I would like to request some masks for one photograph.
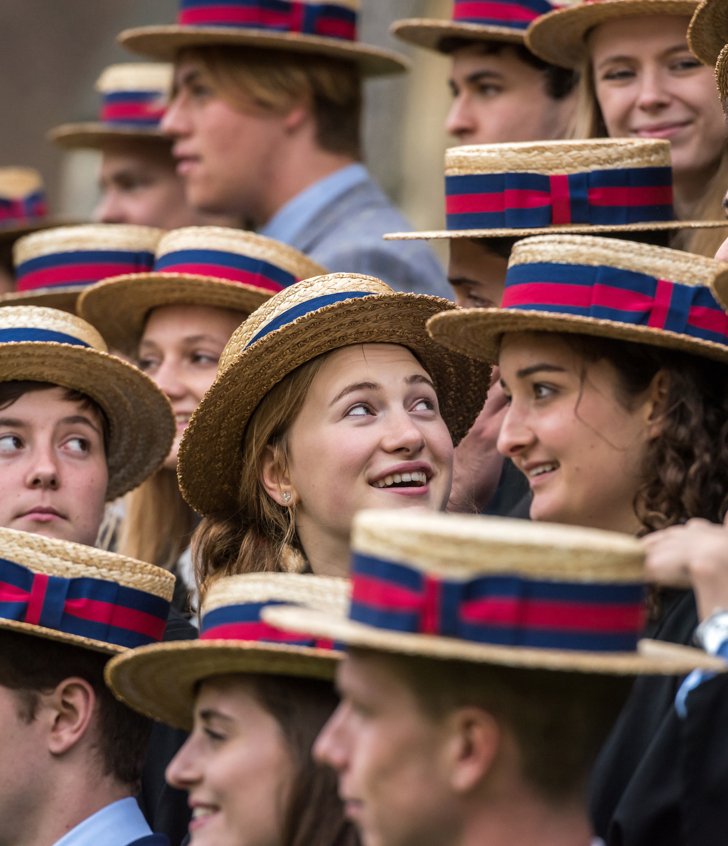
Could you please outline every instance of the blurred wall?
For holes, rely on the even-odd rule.
[[[116,33],[130,26],[173,22],[177,8],[177,0],[1,0],[0,94],[5,118],[0,134],[0,165],[29,165],[42,171],[55,212],[83,219],[94,205],[97,161],[94,153],[68,154],[56,149],[44,139],[48,129],[64,122],[96,118],[99,101],[92,84],[107,64],[135,59],[115,43]],[[448,17],[451,0],[362,0],[361,39],[407,52],[414,62],[413,73],[405,77],[368,82],[365,146],[369,165],[385,189],[400,202],[418,227],[438,226],[442,218],[442,154],[446,143],[442,123],[447,104],[446,61],[425,51],[406,48],[387,34],[391,21],[407,17]]]

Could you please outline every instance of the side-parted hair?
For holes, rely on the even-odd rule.
[[[348,155],[357,160],[361,159],[362,78],[354,63],[333,58],[263,49],[214,46],[186,49],[181,56],[199,62],[210,77],[219,94],[234,108],[244,111],[255,109],[274,114],[284,114],[303,102],[309,106],[317,127],[317,142],[323,150],[336,154]]]
[[[19,718],[29,723],[35,721],[42,694],[50,692],[66,678],[79,677],[91,684],[96,696],[96,716],[92,729],[94,736],[94,747],[104,774],[110,775],[132,792],[137,791],[152,724],[150,720],[127,707],[115,698],[104,682],[103,673],[109,656],[100,652],[31,635],[0,630],[0,685],[13,691],[17,697]]]

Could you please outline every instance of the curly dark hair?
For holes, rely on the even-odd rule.
[[[642,480],[634,499],[635,512],[643,527],[642,535],[699,517],[714,522],[722,522],[728,508],[728,367],[723,363],[688,353],[657,346],[579,335],[563,335],[564,341],[589,363],[605,359],[615,367],[620,381],[621,395],[618,399],[627,408],[646,390],[659,371],[664,372],[666,389],[659,415],[660,434],[648,443],[643,459]]]

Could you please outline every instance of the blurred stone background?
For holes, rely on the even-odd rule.
[[[126,27],[175,21],[177,0],[0,0],[0,79],[3,120],[0,130],[0,164],[36,166],[43,174],[54,212],[80,220],[87,217],[95,202],[97,160],[94,153],[63,153],[45,140],[46,130],[69,121],[96,119],[99,101],[93,85],[100,72],[110,63],[139,60],[116,45],[115,35]],[[391,21],[408,17],[449,17],[451,0],[362,0],[361,39],[408,53],[413,61],[413,71],[406,77],[367,82],[366,158],[378,181],[403,208],[418,228],[431,228],[442,224],[442,156],[448,141],[442,127],[448,104],[447,60],[423,50],[410,49],[387,34]]]

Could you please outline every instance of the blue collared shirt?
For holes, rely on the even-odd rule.
[[[136,799],[130,797],[112,803],[86,819],[55,843],[53,846],[124,846],[146,836],[150,836],[152,832],[140,810]]]
[[[367,182],[369,177],[366,167],[360,163],[355,163],[342,168],[305,189],[287,203],[259,230],[259,234],[266,236],[284,243],[292,243],[296,237],[306,226],[315,217],[338,197],[360,184]]]

